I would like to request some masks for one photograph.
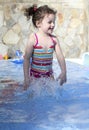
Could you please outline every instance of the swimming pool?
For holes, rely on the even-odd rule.
[[[8,61],[4,60],[0,60],[0,113],[0,130],[53,130],[89,130],[89,77],[89,68],[69,61],[66,61],[67,67],[67,83],[62,86],[64,87],[60,87],[58,82],[56,81],[52,81],[45,79],[36,82],[31,84],[30,88],[26,91],[22,91],[23,77],[23,73],[22,64],[15,64],[8,60]],[[55,77],[56,78],[60,72],[60,68],[59,68],[56,60],[54,60],[54,64],[53,66]],[[11,87],[14,88],[14,92],[12,91]]]

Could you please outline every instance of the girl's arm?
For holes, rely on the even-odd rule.
[[[29,73],[30,63],[30,59],[32,55],[34,42],[34,37],[32,34],[30,37],[29,35],[28,41],[26,47],[24,58],[23,68],[24,74],[24,89],[26,90],[29,86],[30,80]]]
[[[61,69],[61,73],[57,79],[60,79],[60,85],[64,85],[62,84],[65,83],[67,79],[66,78],[66,66],[65,59],[62,52],[58,39],[56,39],[55,51],[57,59]]]

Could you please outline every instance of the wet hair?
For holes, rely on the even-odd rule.
[[[32,21],[34,26],[37,27],[36,22],[38,21],[42,21],[42,20],[46,14],[54,14],[55,16],[56,12],[56,11],[49,7],[47,6],[49,5],[44,5],[37,8],[37,6],[35,3],[32,7],[26,8],[24,13],[28,20],[29,20],[32,15]]]

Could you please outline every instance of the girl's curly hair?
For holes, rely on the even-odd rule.
[[[37,6],[35,3],[34,5],[28,8],[26,8],[24,14],[27,18],[29,20],[32,15],[32,21],[34,26],[37,27],[36,24],[37,21],[41,21],[44,17],[46,14],[54,14],[55,16],[56,12],[56,11],[49,7],[47,6],[49,5],[44,5],[37,8]]]

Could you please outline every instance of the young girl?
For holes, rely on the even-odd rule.
[[[28,42],[26,48],[24,59],[23,70],[24,68],[24,89],[26,90],[29,86],[32,78],[30,77],[39,78],[43,77],[48,78],[48,77],[52,78],[53,76],[52,64],[53,56],[53,52],[55,51],[61,70],[61,73],[58,78],[60,79],[60,85],[63,85],[64,82],[66,82],[66,66],[64,57],[61,49],[60,46],[59,42],[56,36],[52,35],[53,30],[55,26],[55,23],[56,11],[50,8],[46,5],[38,7],[33,5],[33,6],[25,10],[25,14],[29,20],[30,16],[32,16],[32,20],[33,24],[37,29],[37,32],[30,35],[28,39]],[[31,57],[32,59],[32,60],[31,64],[29,63]],[[29,73],[30,71],[30,76],[29,77]],[[29,69],[30,67],[30,70]]]

